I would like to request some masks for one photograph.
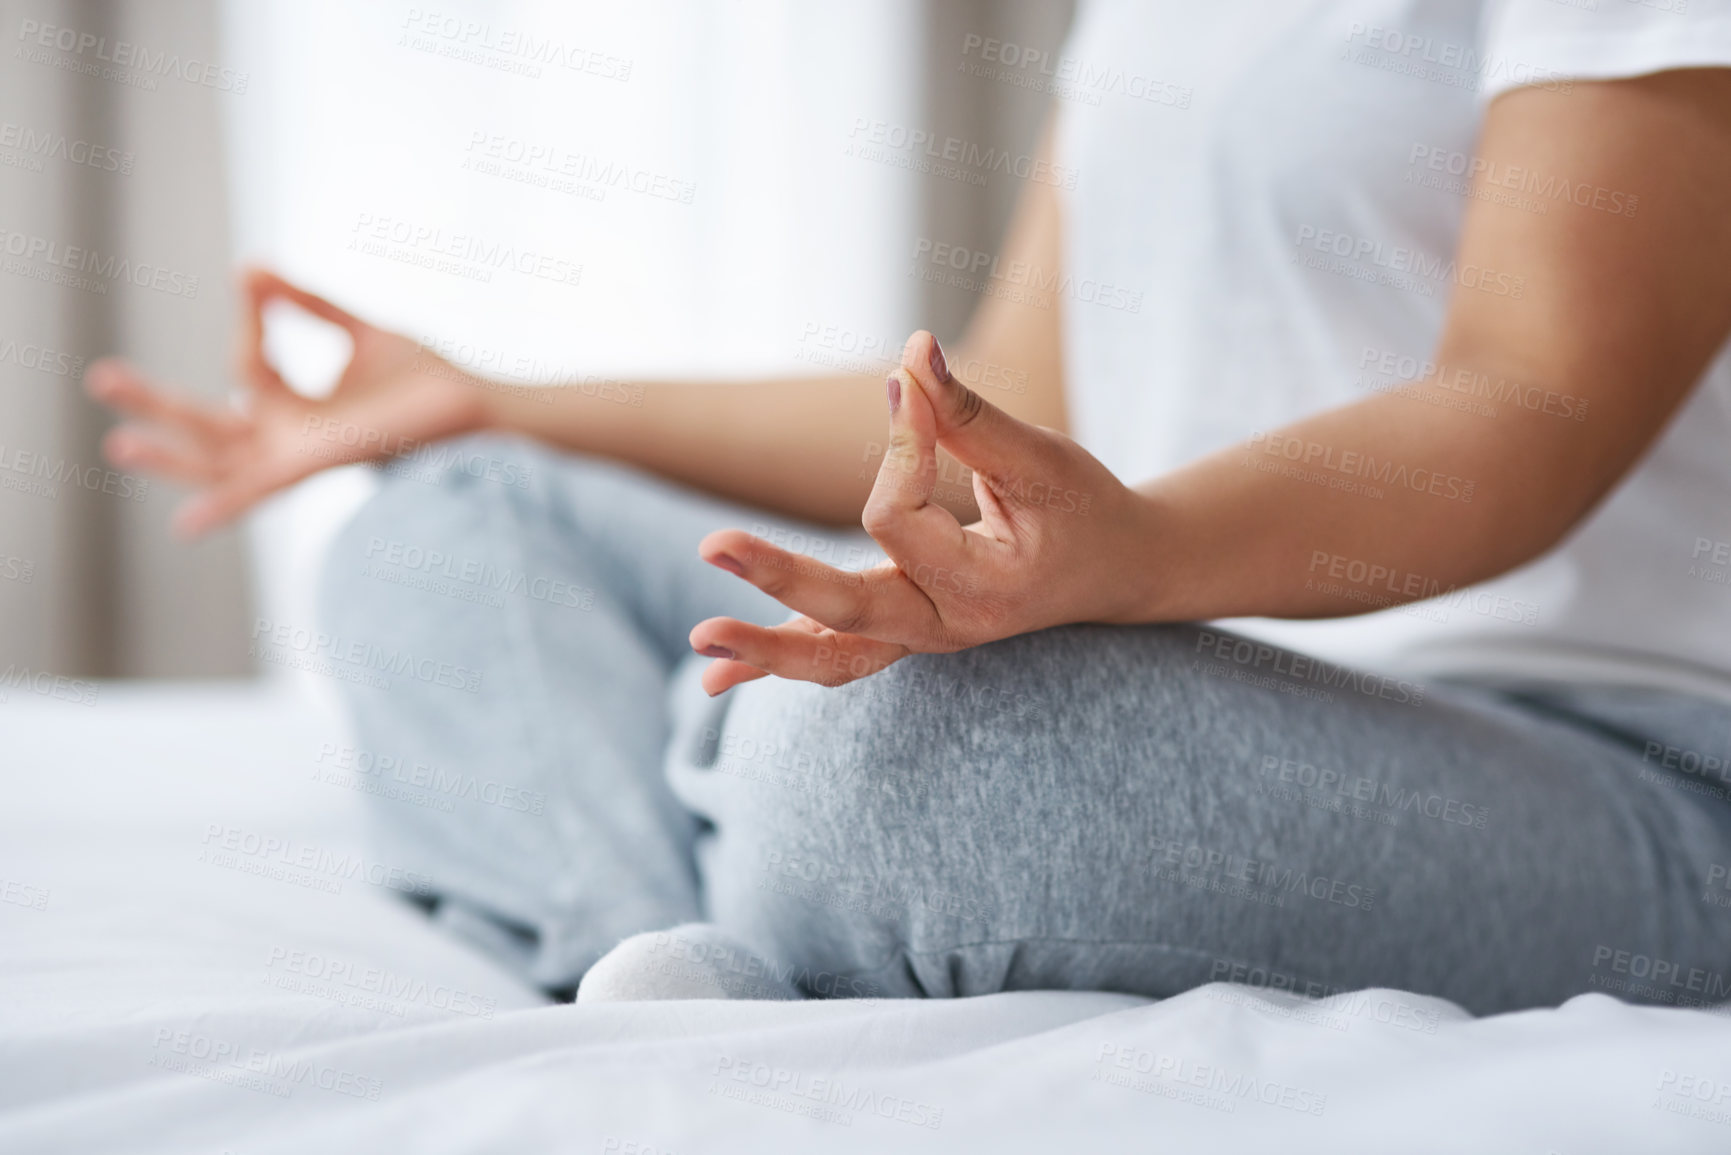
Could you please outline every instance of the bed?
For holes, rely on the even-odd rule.
[[[0,709],[0,1152],[615,1152],[632,1155],[744,1152],[878,1151],[1689,1152],[1731,1152],[1731,1019],[1717,1012],[1631,1008],[1603,995],[1583,995],[1560,1008],[1475,1020],[1447,1002],[1377,990],[1311,1003],[1245,986],[1212,985],[1160,1003],[1112,994],[1029,992],[953,1001],[550,1003],[433,926],[395,891],[414,887],[367,860],[354,782],[328,770],[341,725],[321,707],[271,686],[101,686],[91,704],[13,688]]]

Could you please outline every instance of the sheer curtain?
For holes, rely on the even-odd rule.
[[[915,0],[815,5],[776,0],[564,4],[530,2],[422,6],[350,5],[331,0],[227,0],[224,56],[252,76],[249,99],[229,109],[227,136],[236,251],[240,259],[268,264],[361,315],[531,380],[688,374],[702,377],[808,371],[842,344],[895,342],[916,324],[918,296],[906,270],[925,191],[917,174],[848,152],[863,123],[919,123],[925,11]],[[273,502],[252,523],[259,618],[312,625],[312,584],[325,542],[374,484],[366,469],[326,475]],[[292,381],[314,390],[329,379],[346,348],[332,330],[273,318],[269,339]]]

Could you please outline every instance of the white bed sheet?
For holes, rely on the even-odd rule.
[[[1474,1020],[1444,1002],[1384,991],[1304,1005],[1238,988],[1212,986],[1159,1004],[1111,994],[1027,993],[945,1002],[725,1003],[551,1006],[372,884],[350,878],[336,894],[243,870],[213,852],[228,835],[290,838],[326,854],[362,853],[355,793],[313,777],[335,726],[315,709],[265,689],[105,687],[91,709],[15,694],[0,709],[0,1152],[582,1152],[675,1153],[859,1151],[1707,1152],[1731,1152],[1731,1018],[1715,1013],[1633,1008],[1595,995],[1554,1010]]]

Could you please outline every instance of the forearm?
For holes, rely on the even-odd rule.
[[[526,435],[565,449],[611,458],[721,497],[826,524],[857,525],[887,442],[884,379],[880,376],[847,376],[708,383],[653,382],[605,391],[568,386],[535,391],[487,389],[487,428]],[[970,520],[975,514],[966,471],[947,461],[935,500]]]
[[[1383,396],[1331,411],[1277,431],[1257,432],[1245,443],[1138,487],[1143,499],[1149,578],[1134,620],[1171,621],[1246,616],[1301,618],[1348,616],[1419,600],[1487,579],[1533,558],[1559,540],[1609,485],[1608,467],[1575,450],[1581,426],[1566,417],[1504,410],[1494,420],[1440,409],[1413,397]]]

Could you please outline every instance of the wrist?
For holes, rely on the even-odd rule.
[[[1122,556],[1126,558],[1128,573],[1125,613],[1120,621],[1147,624],[1185,620],[1174,560],[1182,554],[1182,535],[1178,532],[1179,518],[1171,501],[1163,494],[1130,489]]]
[[[490,380],[459,370],[460,378],[469,395],[471,432],[488,433],[506,433],[518,431],[519,422],[513,404],[515,400],[510,389]]]

